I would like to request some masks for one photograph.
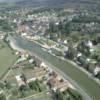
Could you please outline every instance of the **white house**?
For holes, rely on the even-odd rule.
[[[97,73],[100,72],[100,67],[96,67],[94,71],[94,75],[95,75],[99,74]]]

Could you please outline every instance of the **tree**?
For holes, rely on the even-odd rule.
[[[34,81],[29,82],[28,84],[31,90],[32,89],[36,89],[35,86],[35,85]]]
[[[36,81],[32,81],[28,83],[29,87],[33,90],[41,92],[41,88],[39,84],[38,80],[34,80]]]
[[[0,82],[0,88],[4,89],[5,86],[3,82]]]
[[[64,32],[66,36],[70,34],[70,30],[71,32],[70,27],[71,23],[69,22],[67,22],[64,26],[63,32]]]
[[[72,41],[69,41],[68,46],[68,50],[66,54],[66,57],[72,60],[74,59],[76,52],[75,48],[73,48]]]
[[[0,94],[0,100],[6,100],[6,98],[4,94]]]
[[[9,89],[11,88],[11,84],[5,80],[4,83],[6,88]]]
[[[68,49],[66,57],[72,60],[74,59],[74,50],[72,49]]]
[[[70,88],[67,89],[67,90],[69,94],[73,97],[74,100],[82,100],[82,96],[76,91]]]
[[[4,20],[0,19],[0,26],[1,30],[6,31],[12,31],[12,30],[11,26],[7,20]]]
[[[100,80],[100,70],[97,75],[95,77],[99,78]]]
[[[51,21],[49,24],[49,31],[50,33],[54,33],[57,32],[57,27],[54,22]]]
[[[18,94],[18,89],[16,88],[12,88],[12,90],[11,91],[14,96],[17,96]]]
[[[60,21],[58,27],[58,29],[61,33],[63,29],[63,23]]]
[[[19,92],[20,90],[21,92],[26,90],[26,86],[25,85],[21,85],[19,88]]]
[[[90,48],[84,45],[83,41],[79,43],[77,47],[78,51],[82,52],[84,55],[89,56],[90,54]]]
[[[58,89],[55,93],[55,98],[56,96],[57,100],[63,100],[63,95]]]
[[[96,40],[99,44],[100,42],[100,36],[97,36]]]
[[[27,80],[25,75],[23,74],[20,76],[22,80],[26,83]]]

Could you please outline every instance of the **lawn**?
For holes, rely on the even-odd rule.
[[[53,48],[51,48],[53,54],[55,54],[57,56],[62,56],[62,52],[57,50]]]
[[[49,95],[43,92],[44,93],[41,93],[34,95],[24,98],[20,99],[21,100],[53,100]],[[8,99],[11,100],[18,100],[16,97],[12,96]]]
[[[44,45],[44,42],[40,40],[36,40],[37,42],[43,45]]]
[[[12,64],[14,64],[15,60],[16,62],[17,57],[14,53],[13,55],[13,52],[8,46],[5,42],[1,41],[0,42],[0,77],[5,73],[10,66],[12,66]]]
[[[12,85],[13,83],[16,87],[18,85],[17,81],[15,77],[15,72],[14,74],[13,70],[10,70],[6,77],[6,81]]]
[[[22,99],[25,100],[53,100],[50,95],[43,92],[44,93],[42,93],[35,95],[31,96],[28,98]]]
[[[52,46],[56,44],[55,42],[49,39],[47,39],[42,37],[39,39],[35,41],[39,42],[41,44],[47,44],[48,46]]]
[[[9,82],[11,86],[12,87],[8,90],[10,91],[15,88],[19,89],[18,88],[18,84],[17,81],[15,77],[17,75],[21,75],[23,73],[27,79],[34,78],[34,70],[33,70],[29,68],[30,69],[17,68],[12,70],[11,70],[6,79],[8,83]],[[27,99],[28,95],[30,98],[31,95],[35,95],[42,92],[42,91],[46,91],[47,90],[46,87],[42,82],[38,81],[38,86],[37,83],[33,82],[31,84],[32,87],[30,89],[30,84],[26,85],[26,89],[22,92],[18,92],[20,93],[16,95],[13,94],[13,96],[11,96],[11,100],[14,98],[19,99],[24,99],[26,97]],[[32,89],[33,86],[34,89]]]

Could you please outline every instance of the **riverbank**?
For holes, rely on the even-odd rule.
[[[25,52],[25,50],[18,46],[15,40],[10,40],[9,44],[12,49],[16,51],[23,52]]]

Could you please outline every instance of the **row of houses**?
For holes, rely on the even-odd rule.
[[[88,40],[84,41],[86,40],[82,41],[82,45],[85,45],[83,46],[88,47],[90,53],[89,56],[85,56],[82,52],[78,51],[76,58],[77,59],[77,63],[80,64],[90,72],[94,75],[96,76],[97,75],[100,73],[100,63],[96,60],[98,59],[93,59],[92,56],[93,55],[95,54],[96,50],[94,47],[94,45],[92,41],[90,40]],[[100,79],[100,76],[97,78]],[[90,55],[91,55],[91,56],[90,57]],[[85,66],[84,67],[84,65],[85,65]]]

